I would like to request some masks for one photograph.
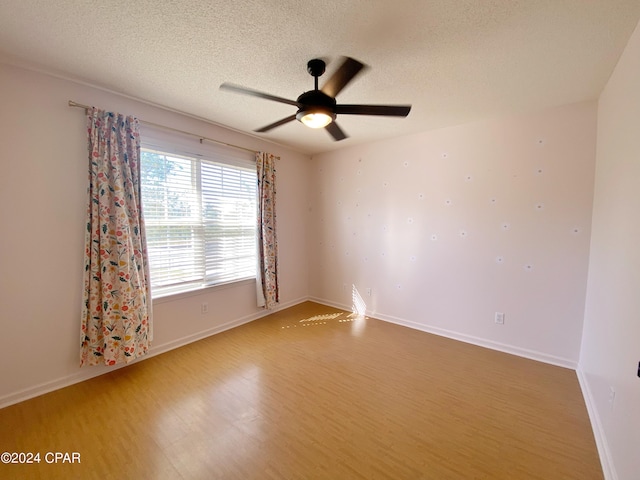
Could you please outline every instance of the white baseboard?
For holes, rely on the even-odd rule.
[[[577,366],[577,362],[572,360],[547,354],[542,352],[526,349],[481,338],[472,336],[449,330],[422,324],[393,316],[377,312],[366,312],[370,317],[429,333],[491,349],[558,366],[575,370]],[[309,300],[322,304],[349,311],[351,311],[351,306],[338,303],[315,297],[310,297]]]
[[[576,370],[576,372],[585,402],[595,439],[605,479],[606,480],[617,480],[618,477],[613,464],[605,433],[596,408],[594,398],[592,393],[586,376],[579,364]]]
[[[305,297],[281,304],[270,310],[262,310],[246,316],[238,318],[195,334],[189,335],[161,345],[155,345],[150,348],[148,354],[135,360],[128,364],[122,364],[110,367],[104,366],[95,366],[81,369],[76,373],[38,384],[0,397],[0,409],[62,388],[85,381],[90,379],[139,362],[155,356],[239,326],[251,322],[268,315],[309,300]]]
[[[351,312],[352,310],[352,306],[335,302],[328,300],[323,299],[316,297],[309,297],[308,300],[319,304],[324,305],[343,310]]]
[[[307,301],[307,297],[303,297],[289,302],[279,304],[274,308],[267,310],[265,309],[249,315],[236,319],[206,330],[157,346],[151,348],[151,354],[146,357],[158,355],[222,332],[242,325],[293,306],[303,302]]]

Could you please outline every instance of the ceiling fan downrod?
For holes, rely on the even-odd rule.
[[[307,62],[307,69],[308,73],[314,77],[314,86],[315,90],[318,90],[318,78],[324,74],[326,68],[326,64],[323,60],[319,59],[313,59]]]

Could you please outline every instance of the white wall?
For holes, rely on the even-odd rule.
[[[68,100],[137,116],[141,119],[195,133],[257,150],[266,150],[282,157],[277,165],[278,215],[281,285],[281,304],[290,305],[306,299],[308,294],[306,209],[308,204],[309,157],[282,147],[97,89],[0,63],[0,339],[0,406],[106,371],[100,367],[79,368],[80,316],[84,218],[87,182],[85,117],[81,109],[67,107]],[[208,290],[198,294],[154,302],[155,335],[152,352],[157,352],[263,314],[255,305],[255,286],[250,282],[235,286]],[[209,314],[201,315],[199,304],[209,302]]]
[[[531,114],[473,123],[326,153],[313,158],[313,191],[312,204],[314,227],[310,249],[312,255],[310,285],[311,296],[320,301],[349,308],[352,302],[350,287],[354,284],[372,316],[561,365],[575,367],[578,359],[585,301],[595,155],[596,113],[595,101]],[[499,326],[494,323],[494,312],[505,312],[505,325]]]
[[[636,377],[640,357],[640,47],[640,27],[637,28],[599,100],[598,117],[597,155],[591,249],[585,318],[579,369],[580,376],[608,478],[623,480],[637,480],[640,476],[640,378]],[[614,403],[609,402],[610,388],[615,389]]]

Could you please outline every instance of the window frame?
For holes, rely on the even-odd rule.
[[[256,202],[257,198],[257,173],[255,169],[255,155],[251,152],[217,144],[164,129],[147,125],[140,125],[140,138],[141,156],[144,149],[179,157],[186,157],[198,161],[202,160],[244,169],[253,169],[256,175]],[[255,282],[257,275],[257,238],[253,259],[256,267],[252,275],[240,278],[236,278],[226,281],[207,283],[203,281],[202,283],[190,282],[181,287],[177,285],[164,287],[152,287],[152,299],[156,300],[168,297],[193,295],[205,289],[221,288],[249,282]],[[198,194],[202,196],[201,185],[202,181],[201,177],[196,180]],[[254,221],[254,236],[257,236],[257,221]],[[255,207],[253,218],[257,218],[257,202]],[[153,271],[150,267],[151,280],[153,283]],[[146,206],[142,203],[143,216]],[[206,264],[206,253],[202,260]],[[202,280],[206,279],[206,270]],[[145,225],[149,222],[145,219]]]

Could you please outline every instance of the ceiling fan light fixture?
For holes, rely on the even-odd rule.
[[[301,110],[297,113],[296,118],[305,125],[311,128],[323,128],[330,124],[335,118],[335,114],[328,109],[318,108]]]

